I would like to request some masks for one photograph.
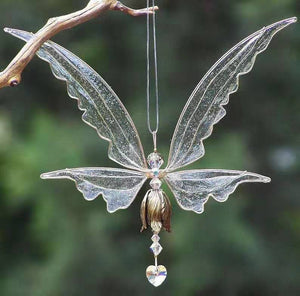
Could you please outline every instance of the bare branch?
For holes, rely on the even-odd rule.
[[[122,4],[121,2],[117,1],[113,8],[114,10],[118,10],[123,12],[132,16],[141,16],[154,13],[155,11],[159,9],[157,6],[151,7],[148,10],[147,8],[143,9],[137,9],[139,10],[132,9]]]
[[[69,29],[97,17],[104,12],[110,10],[118,10],[123,12],[132,16],[141,16],[149,14],[153,14],[158,7],[135,10],[125,6],[121,2],[114,0],[90,0],[86,7],[81,10],[75,12],[67,15],[49,19],[45,26],[38,31],[34,36],[20,51],[10,63],[4,71],[0,72],[0,88],[8,86],[16,86],[20,83],[23,70],[32,59],[37,51],[43,43],[61,31]]]

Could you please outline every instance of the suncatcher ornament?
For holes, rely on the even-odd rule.
[[[158,264],[157,258],[162,250],[159,240],[159,234],[162,228],[170,232],[171,204],[169,199],[161,187],[162,181],[167,183],[180,207],[185,210],[192,211],[200,215],[204,210],[204,205],[210,197],[220,202],[225,202],[239,184],[246,182],[270,182],[270,178],[257,174],[244,171],[214,169],[188,170],[177,171],[201,158],[205,154],[203,140],[210,136],[214,125],[224,117],[226,112],[223,106],[229,102],[229,95],[237,91],[239,77],[251,71],[257,55],[266,49],[272,38],[278,31],[295,22],[297,18],[289,18],[263,28],[243,40],[227,52],[207,73],[193,91],[180,116],[172,138],[168,160],[166,167],[162,168],[163,160],[155,144],[154,151],[145,159],[143,149],[138,133],[130,116],[120,100],[103,78],[84,62],[72,53],[51,41],[45,42],[36,55],[48,62],[56,78],[66,81],[69,96],[77,100],[79,109],[84,112],[82,116],[83,121],[95,129],[100,137],[109,142],[108,157],[127,169],[99,167],[67,169],[41,174],[42,179],[60,179],[65,178],[75,181],[77,189],[82,193],[85,199],[90,201],[101,195],[106,202],[108,212],[112,213],[118,210],[127,208],[134,200],[145,181],[150,178],[150,188],[143,200],[141,207],[142,230],[150,227],[153,233],[151,249],[155,259],[155,264],[147,268],[146,273],[149,282],[155,286],[160,286],[167,276],[167,269],[163,266]],[[30,40],[34,35],[24,31],[6,28],[6,32],[26,41]]]

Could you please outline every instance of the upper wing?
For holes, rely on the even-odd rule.
[[[208,201],[209,197],[213,197],[216,201],[223,202],[227,200],[230,194],[234,192],[238,185],[245,182],[262,182],[267,183],[271,181],[271,179],[267,177],[253,173],[245,172],[247,171],[221,170],[216,170],[210,169],[208,170],[192,170],[176,172],[167,174],[165,178],[166,181],[174,195],[178,203],[183,209],[193,211],[199,214],[204,211],[204,204]]]
[[[292,23],[296,21],[296,18],[291,18],[276,23],[267,27],[263,28],[245,39],[239,43],[230,50],[212,67],[196,87],[186,104],[182,112],[173,135],[170,150],[167,170],[171,171],[187,165],[202,157],[205,153],[203,144],[203,140],[210,136],[213,130],[213,126],[225,116],[226,112],[223,106],[228,103],[230,94],[236,92],[238,88],[238,80],[239,76],[250,72],[254,64],[257,55],[266,49],[273,36],[280,30]]]
[[[86,200],[93,200],[101,194],[106,202],[108,212],[112,213],[119,209],[124,209],[130,206],[142,186],[147,178],[143,173],[124,169],[106,168],[79,168],[75,169],[68,169],[45,173],[41,175],[41,179],[61,179],[65,178],[75,181],[77,189],[81,192]]]
[[[82,118],[84,122],[96,129],[100,137],[110,142],[108,156],[116,162],[126,167],[139,170],[147,169],[143,150],[138,133],[131,118],[123,105],[115,93],[99,74],[79,58],[64,48],[48,40],[40,49],[37,54],[40,58],[46,61],[50,64],[52,71],[56,78],[67,81],[68,93],[71,98],[78,100],[79,110],[84,111]],[[34,35],[24,31],[6,28],[5,31],[17,37],[26,41],[30,40]]]

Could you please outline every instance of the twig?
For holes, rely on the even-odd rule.
[[[137,9],[137,10],[127,7],[120,2],[115,0],[90,0],[86,7],[81,10],[75,12],[67,15],[49,19],[45,26],[38,31],[34,36],[20,51],[10,63],[4,71],[0,72],[0,88],[8,86],[16,86],[20,83],[23,70],[32,59],[42,44],[49,39],[61,31],[71,28],[97,17],[102,13],[109,10],[117,10],[133,16],[141,16],[149,14],[153,14],[159,8],[157,7],[146,9]]]

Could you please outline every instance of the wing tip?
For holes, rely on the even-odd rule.
[[[42,173],[40,176],[40,178],[44,180],[45,179],[49,179],[49,173]]]
[[[255,182],[269,183],[271,182],[271,178],[266,176],[255,173],[247,172],[249,171],[244,171],[242,175],[246,175],[251,176],[256,178],[257,179],[253,181]]]
[[[262,182],[265,183],[270,183],[271,182],[271,178],[266,176],[262,176]]]
[[[4,27],[3,30],[5,33],[10,33],[12,29],[7,27]]]
[[[33,35],[33,33],[22,30],[6,27],[3,30],[4,32],[9,34],[26,42],[30,40],[30,39]]]
[[[264,27],[264,30],[269,30],[273,31],[272,36],[273,36],[278,32],[290,25],[296,22],[297,22],[297,17],[289,17],[291,18],[284,19],[277,22],[268,26]]]
[[[55,173],[57,172],[50,172],[48,173],[42,173],[40,176],[40,178],[44,180],[49,179],[56,179],[60,177],[60,176]]]
[[[297,22],[297,17],[295,16],[293,17],[291,17],[284,20],[285,21],[290,24],[293,23]]]
[[[293,16],[295,17],[292,17],[278,21],[270,25],[265,27],[266,29],[271,28],[278,27],[280,31],[280,29],[282,29],[291,24],[297,22],[297,17]]]
[[[41,180],[42,179],[53,179],[66,178],[68,177],[67,173],[69,169],[67,167],[65,170],[61,170],[49,172],[43,173],[40,175]]]

